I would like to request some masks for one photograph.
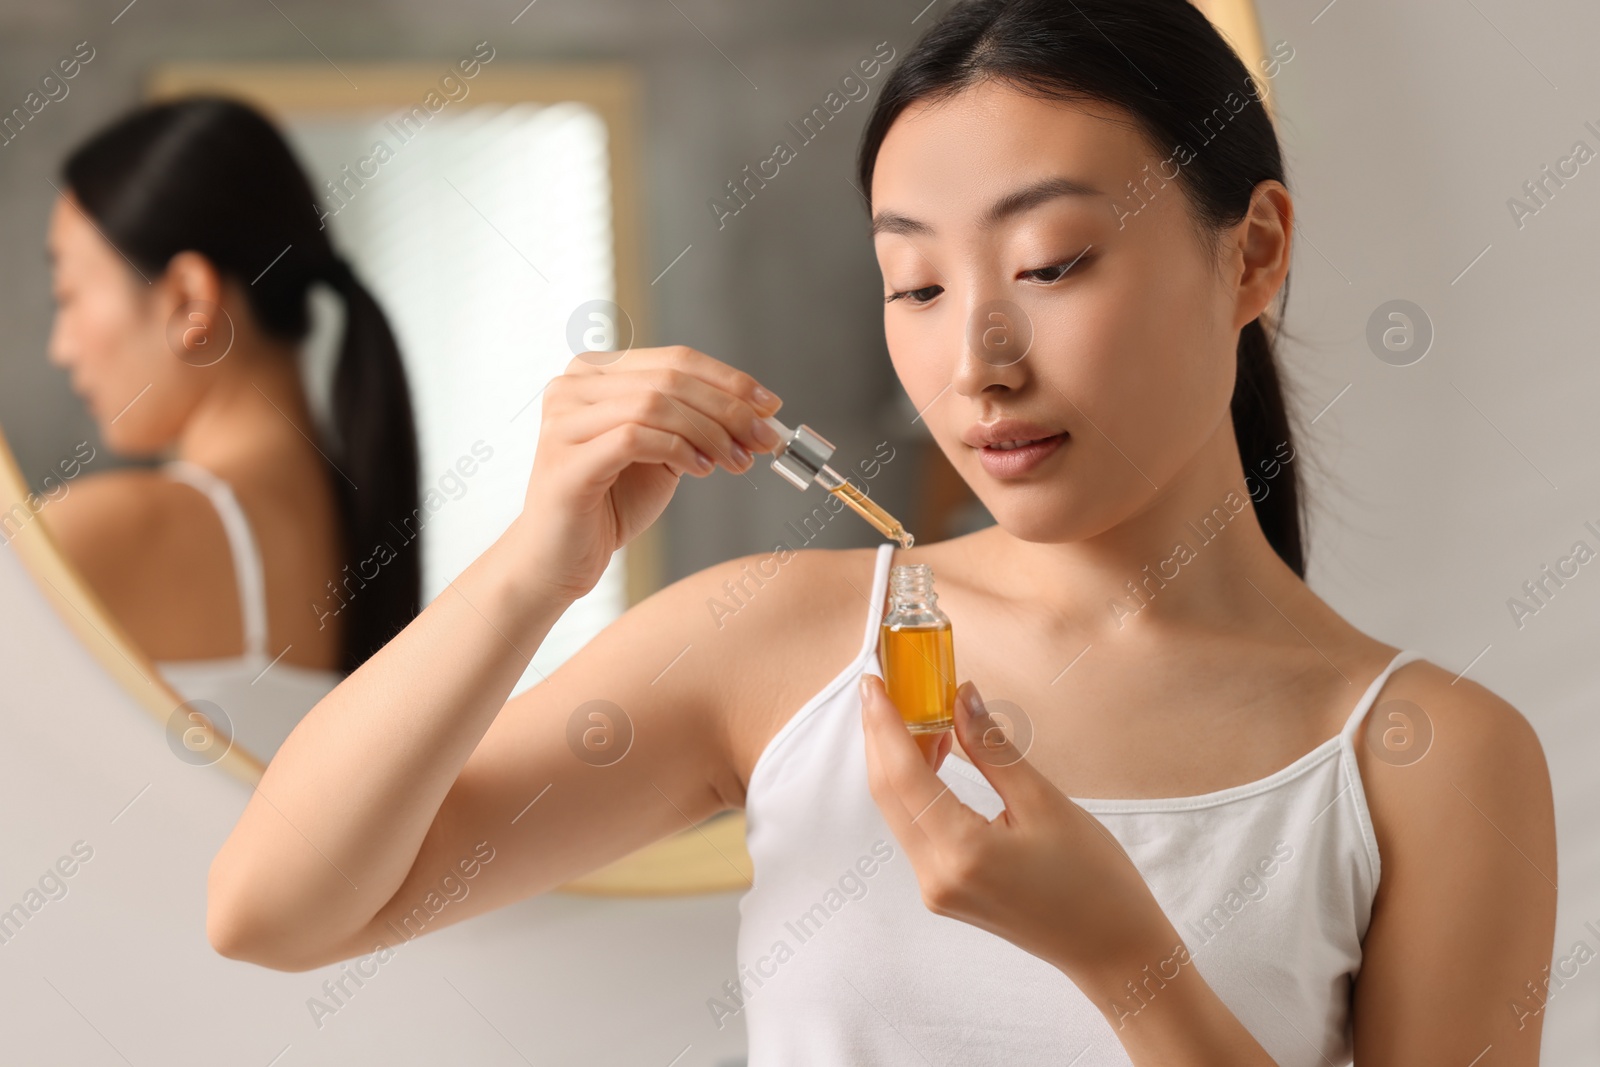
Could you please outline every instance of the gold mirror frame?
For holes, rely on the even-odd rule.
[[[1269,117],[1276,117],[1272,83],[1259,77],[1266,52],[1258,15],[1252,0],[1191,0],[1228,42],[1261,88],[1261,97],[1266,104]]]

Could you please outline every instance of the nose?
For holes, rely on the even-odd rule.
[[[68,367],[71,363],[70,353],[67,345],[60,314],[58,313],[53,320],[47,343],[47,357],[50,363],[59,367]]]
[[[971,397],[991,389],[1015,390],[1023,386],[1029,372],[1027,362],[1033,341],[1033,324],[1024,308],[1012,301],[1002,298],[982,300],[969,312],[961,354],[957,363],[952,385],[959,394]]]

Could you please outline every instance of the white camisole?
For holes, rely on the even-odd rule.
[[[745,810],[755,882],[739,901],[738,976],[707,1002],[714,1020],[744,1013],[752,1067],[791,1065],[1129,1067],[1115,1028],[1161,996],[1159,970],[1127,976],[1133,983],[1112,1021],[1053,966],[987,931],[926,909],[911,865],[868,790],[857,681],[864,672],[881,673],[876,648],[893,544],[879,548],[864,641],[855,659],[777,731],[750,771]],[[1190,951],[1193,964],[1281,1067],[1326,1067],[1351,1063],[1350,996],[1380,874],[1378,850],[1356,761],[1357,728],[1392,671],[1420,655],[1403,649],[1366,688],[1341,733],[1264,779],[1202,795],[1170,799],[1075,799],[1123,844]],[[938,774],[958,799],[990,819],[1004,806],[978,768],[948,754]]]
[[[267,622],[264,573],[261,557],[247,517],[227,483],[204,467],[178,459],[162,466],[163,473],[198,489],[208,497],[219,514],[229,542],[243,618],[245,648],[241,656],[155,663],[161,674],[186,701],[209,700],[225,713],[235,744],[265,763],[269,761],[300,719],[343,678],[342,672],[304,668],[277,660],[267,654]]]

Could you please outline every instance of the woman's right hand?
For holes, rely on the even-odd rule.
[[[541,583],[561,597],[575,599],[593,589],[614,553],[654,522],[665,509],[683,473],[708,477],[719,463],[734,473],[745,473],[754,463],[753,453],[775,451],[781,439],[760,419],[777,411],[782,403],[749,375],[690,347],[673,346],[579,355],[545,389],[536,455],[522,515],[517,519],[522,539],[529,544]]]

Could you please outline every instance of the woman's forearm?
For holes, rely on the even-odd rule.
[[[400,888],[445,797],[551,627],[572,601],[567,594],[541,586],[533,573],[525,521],[520,519],[406,627],[307,713],[273,758],[246,809],[212,864],[208,889],[208,937],[223,954],[290,969],[359,930]]]
[[[1273,1067],[1275,1062],[1198,972],[1178,934],[1173,930],[1165,948],[1146,949],[1142,958],[1096,968],[1092,974],[1069,975],[1102,1012],[1134,1064],[1143,1067]]]

